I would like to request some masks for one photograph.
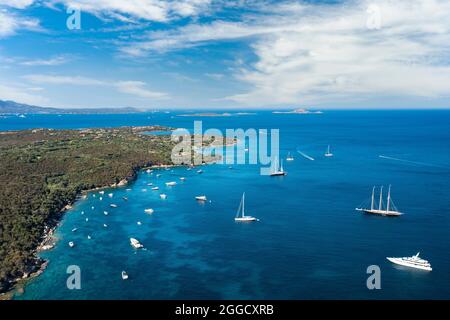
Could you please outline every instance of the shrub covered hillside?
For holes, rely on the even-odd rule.
[[[173,144],[170,140],[170,136],[140,134],[144,131],[167,130],[167,128],[155,127],[128,127],[113,129],[66,130],[52,130],[42,129],[12,132],[0,132],[0,292],[7,290],[15,281],[15,279],[36,270],[41,262],[35,257],[35,251],[42,239],[45,228],[52,227],[57,222],[60,211],[68,204],[72,203],[82,190],[114,184],[125,178],[132,179],[139,168],[155,164],[170,164],[170,154]]]

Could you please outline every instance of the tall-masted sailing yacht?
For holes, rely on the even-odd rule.
[[[281,160],[281,166],[279,166],[278,159],[279,158],[276,158],[271,170],[270,176],[283,176],[287,174],[284,170],[283,167],[283,163]]]
[[[383,209],[383,186],[380,187],[380,192],[378,208],[376,208],[375,199],[375,191],[376,187],[374,186],[373,188],[371,200],[371,205],[370,209],[366,208],[356,208],[357,211],[359,211],[371,214],[376,214],[386,216],[398,216],[402,215],[402,213],[398,211],[393,202],[391,198],[391,185],[389,185],[389,189],[387,197],[387,202],[386,209]]]
[[[236,222],[251,222],[258,221],[260,220],[256,218],[251,216],[246,216],[245,213],[245,193],[244,191],[238,210],[235,219]]]
[[[326,152],[324,155],[326,157],[333,157],[333,152],[332,154],[330,150],[330,146],[329,144]]]

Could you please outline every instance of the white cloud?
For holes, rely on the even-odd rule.
[[[98,0],[94,1],[88,0],[50,0],[45,2],[52,4],[57,3],[62,3],[67,6],[77,7],[84,11],[89,12],[100,17],[108,17],[128,22],[138,19],[151,21],[166,22],[176,18],[183,17],[196,16],[202,12],[207,10],[212,0],[126,0]]]
[[[165,93],[153,91],[149,90],[145,88],[146,83],[145,82],[137,81],[121,81],[116,84],[116,85],[119,91],[125,93],[133,95],[141,98],[156,99],[168,99],[168,95]]]
[[[6,10],[2,10],[0,13],[0,38],[1,38],[13,35],[19,30],[23,29],[30,30],[39,30],[40,28],[38,20],[33,18],[25,17],[17,15]]]
[[[34,91],[17,85],[5,84],[0,83],[0,100],[7,100],[16,101],[21,103],[32,104],[44,104],[48,102],[44,97],[28,92],[30,91]]]
[[[5,6],[12,7],[18,9],[23,9],[33,4],[34,0],[0,0],[0,6]]]
[[[23,76],[23,78],[33,83],[40,84],[64,85],[92,86],[101,86],[108,85],[108,83],[104,81],[85,77],[77,76],[62,76],[56,75],[36,74],[27,75]]]
[[[205,73],[205,77],[206,76],[217,81],[222,80],[224,78],[224,74],[216,73]]]
[[[76,76],[65,76],[41,74],[24,75],[23,78],[32,83],[40,85],[46,84],[55,85],[91,86],[100,86],[113,88],[122,93],[125,93],[136,97],[157,100],[169,98],[168,94],[163,92],[153,91],[146,88],[147,83],[140,81],[117,81],[119,82],[100,80],[86,77]]]
[[[434,98],[450,96],[450,41],[450,2],[445,0],[382,0],[374,1],[356,0],[337,5],[286,3],[265,8],[264,14],[245,17],[238,22],[218,21],[208,24],[193,24],[174,30],[163,32],[150,32],[139,42],[123,44],[122,52],[136,57],[151,53],[158,53],[223,41],[246,39],[257,58],[250,66],[240,66],[234,76],[250,86],[251,90],[229,96],[230,100],[243,104],[259,106],[266,105],[330,102],[385,96],[412,96]],[[368,15],[366,11],[370,4],[376,4],[381,12],[381,28],[377,30],[367,29]]]
[[[64,64],[68,62],[70,60],[66,57],[62,56],[57,56],[47,59],[40,59],[28,60],[20,62],[21,65],[30,66],[55,66]]]

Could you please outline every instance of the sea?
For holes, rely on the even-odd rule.
[[[118,115],[47,115],[5,116],[0,118],[0,131],[46,127],[53,129],[157,125],[193,129],[195,120],[202,121],[203,129],[279,129],[280,158],[285,160],[290,152],[295,161],[283,161],[287,176],[273,177],[261,175],[259,164],[205,165],[201,174],[183,167],[140,172],[136,181],[125,187],[90,193],[65,214],[56,232],[58,241],[54,249],[40,254],[50,262],[44,273],[27,284],[23,293],[17,293],[14,299],[450,299],[450,110],[405,110],[399,111],[338,110],[315,114],[274,114],[268,111],[255,111],[251,114],[225,117],[181,117],[177,111]],[[356,207],[367,205],[375,185],[377,200],[380,185],[386,190],[390,184],[393,202],[404,215],[394,218],[370,215],[355,211]],[[433,271],[429,272],[394,265],[385,258],[411,256],[418,253],[432,264]],[[246,214],[257,217],[260,221],[252,223],[236,223],[234,219],[244,191]],[[67,285],[72,279],[74,267],[79,271],[79,290]],[[130,237],[138,239],[146,249],[135,250],[130,244]],[[194,199],[205,194],[209,201],[201,203]],[[324,157],[329,144],[334,157]],[[170,187],[164,183],[176,180],[177,185]],[[155,211],[150,215],[143,211],[149,207]],[[122,281],[122,270],[130,276]],[[159,197],[161,193],[168,195],[165,201]],[[150,190],[154,186],[160,187],[158,191]],[[71,241],[76,245],[72,248],[67,244]]]

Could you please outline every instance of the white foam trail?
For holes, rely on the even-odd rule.
[[[315,159],[302,152],[297,150],[298,153],[304,157],[309,160],[314,161]]]
[[[435,167],[449,169],[448,167],[443,166],[429,163],[413,161],[409,160],[401,159],[387,156],[383,155],[379,155],[379,158],[391,160],[417,165]]]

